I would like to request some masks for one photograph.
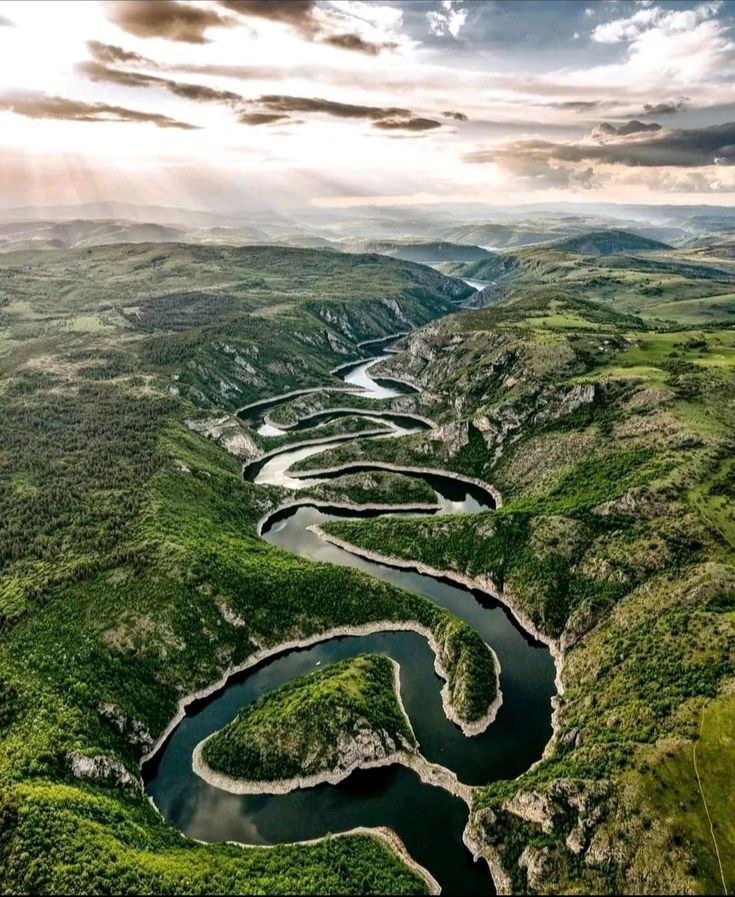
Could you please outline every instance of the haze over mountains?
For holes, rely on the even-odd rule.
[[[0,252],[34,249],[59,249],[120,242],[212,242],[242,245],[263,243],[377,253],[429,264],[454,261],[479,261],[484,251],[579,238],[582,252],[587,233],[625,232],[646,241],[627,248],[654,249],[656,242],[679,247],[711,240],[713,235],[735,234],[735,210],[726,206],[695,206],[587,204],[566,204],[519,206],[501,209],[477,203],[415,208],[401,206],[351,210],[304,208],[285,215],[244,208],[238,215],[205,210],[114,202],[110,201],[75,205],[0,208]]]

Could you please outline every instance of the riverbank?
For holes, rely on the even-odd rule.
[[[392,418],[407,419],[426,426],[427,430],[436,428],[436,422],[426,417],[411,412],[368,410],[370,409],[358,409],[347,406],[337,406],[328,408],[308,414],[290,423],[273,421],[266,412],[263,419],[264,423],[284,431],[288,431],[298,428],[307,428],[310,420],[328,415],[343,416],[348,414],[361,417],[391,420]]]
[[[499,491],[491,484],[481,479],[457,473],[447,469],[405,465],[376,461],[356,461],[330,467],[293,471],[302,479],[308,479],[326,476],[333,476],[365,468],[376,470],[384,470],[399,473],[441,477],[454,480],[483,490],[491,499],[496,509],[502,507],[502,497]]]
[[[262,780],[249,780],[213,770],[204,759],[204,750],[207,743],[220,733],[215,732],[197,744],[192,755],[192,768],[195,774],[214,787],[236,794],[262,794],[281,795],[297,789],[306,789],[325,784],[335,785],[343,781],[358,769],[366,770],[386,767],[397,763],[415,771],[421,780],[426,784],[442,788],[465,802],[470,809],[472,801],[472,788],[460,782],[455,773],[439,764],[431,763],[420,753],[418,746],[413,750],[398,750],[379,758],[372,759],[357,757],[349,766],[324,770],[317,773],[268,781]],[[400,664],[388,657],[393,669],[393,682],[394,694],[399,708],[409,729],[413,734],[413,728],[402,700],[400,686]]]
[[[388,555],[360,547],[327,532],[320,525],[310,528],[323,540],[347,552],[384,565],[408,570],[437,579],[444,579],[463,587],[471,591],[475,590],[485,593],[505,606],[522,629],[548,648],[554,662],[556,671],[555,684],[558,696],[563,695],[563,682],[561,677],[564,657],[560,642],[542,633],[520,609],[508,589],[500,590],[487,575],[471,577],[452,570],[435,568],[421,562]],[[546,757],[557,734],[556,698],[552,698],[552,736],[544,752]]]
[[[416,621],[383,620],[349,626],[333,627],[311,635],[281,642],[269,647],[261,647],[242,663],[229,666],[217,681],[179,698],[177,712],[163,731],[138,762],[140,768],[153,759],[186,714],[187,707],[193,703],[212,696],[225,687],[232,677],[253,668],[267,660],[294,650],[308,647],[337,638],[375,634],[385,632],[412,631],[426,639],[434,655],[434,670],[447,684],[448,676],[439,659],[440,649],[432,631]],[[446,717],[462,728],[467,724],[457,718],[444,689],[449,688],[446,683],[441,695]]]

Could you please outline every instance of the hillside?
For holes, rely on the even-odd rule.
[[[355,356],[355,342],[421,325],[453,308],[453,303],[473,292],[465,284],[423,267],[378,256],[353,256],[326,251],[263,246],[239,247],[167,243],[100,247],[62,252],[10,253],[3,258],[5,288],[0,307],[5,328],[0,354],[44,332],[51,347],[87,340],[96,347],[96,365],[109,365],[110,375],[132,372],[130,354],[170,374],[171,388],[202,406],[232,409],[262,395],[322,383],[332,367]]]
[[[200,745],[201,757],[208,770],[234,780],[269,783],[290,779],[321,778],[339,778],[366,764],[387,761],[397,752],[412,752],[416,747],[416,739],[396,693],[395,665],[389,658],[377,655],[359,655],[294,680],[267,694],[240,712],[234,720]]]
[[[377,620],[414,620],[452,650],[444,665],[467,699],[469,653],[492,660],[481,640],[463,623],[430,602],[354,571],[312,563],[268,546],[257,536],[257,521],[284,498],[283,490],[243,482],[240,460],[258,452],[255,435],[228,412],[248,401],[301,385],[334,385],[330,367],[363,354],[356,342],[435,319],[470,288],[423,267],[375,256],[352,256],[316,251],[129,244],[67,251],[7,254],[0,261],[4,287],[0,312],[0,631],[0,889],[11,892],[319,893],[422,893],[426,886],[384,842],[364,834],[266,851],[196,843],[163,821],[140,789],[139,763],[175,715],[181,698],[210,685],[265,646]]]
[[[591,232],[553,242],[554,248],[562,252],[577,253],[585,255],[611,255],[653,251],[671,249],[668,245],[659,241],[621,230],[610,229]]]
[[[463,518],[396,518],[331,522],[327,530],[361,547],[494,583],[498,595],[557,645],[563,694],[558,706],[554,740],[542,763],[515,781],[499,781],[477,792],[472,826],[475,845],[491,858],[513,892],[717,893],[723,886],[708,819],[710,813],[728,890],[735,881],[735,830],[730,822],[728,761],[735,680],[735,538],[732,465],[735,380],[735,336],[731,329],[700,331],[649,329],[643,322],[561,291],[538,290],[488,309],[457,314],[412,337],[409,350],[386,367],[423,385],[422,401],[453,435],[441,445],[425,434],[342,447],[320,458],[320,465],[378,459],[400,464],[418,463],[430,449],[437,464],[494,481],[505,499],[501,509]]]
[[[612,254],[587,255],[580,251],[563,251],[562,245],[592,248],[575,240],[521,248],[512,251],[496,252],[483,261],[472,263],[448,263],[439,267],[442,272],[490,284],[483,294],[489,302],[496,302],[518,290],[561,287],[583,298],[604,304],[623,312],[641,316],[653,323],[669,326],[675,322],[714,326],[730,321],[735,309],[735,264],[716,248],[710,252],[685,249],[659,249],[654,253],[628,254],[624,251]],[[632,237],[636,245],[642,238],[627,235]],[[597,248],[606,246],[606,237]]]
[[[350,251],[376,253],[387,256],[428,265],[438,264],[444,262],[477,262],[489,257],[490,253],[478,246],[465,244],[444,242],[359,241],[348,245]]]
[[[181,238],[183,232],[177,228],[152,223],[118,220],[90,220],[81,219],[66,221],[30,220],[0,224],[0,252],[13,252],[42,249],[67,249],[119,243],[138,243],[169,242]]]

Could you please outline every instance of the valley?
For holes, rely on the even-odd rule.
[[[601,891],[714,890],[731,879],[725,755],[731,683],[735,675],[730,464],[735,346],[727,311],[728,259],[653,246],[604,254],[622,238],[613,230],[601,242],[595,231],[568,247],[519,249],[502,292],[487,299],[458,278],[397,258],[290,248],[134,244],[6,255],[0,343],[3,514],[0,782],[4,887],[37,891],[80,887],[69,859],[83,856],[84,886],[167,890],[417,893],[442,887],[445,893]],[[229,793],[206,783],[191,768],[196,746],[272,690],[365,654],[387,656],[400,665],[400,693],[424,763],[355,770],[341,781],[273,795]],[[606,300],[596,279],[615,268],[638,283]],[[490,275],[485,261],[437,263],[463,275]],[[639,278],[666,269],[661,295],[647,295]],[[382,833],[386,826],[399,834],[407,855]]]

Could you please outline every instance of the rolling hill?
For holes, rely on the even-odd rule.
[[[599,230],[557,241],[552,244],[556,249],[561,251],[586,255],[611,255],[672,249],[667,244],[623,230]]]

